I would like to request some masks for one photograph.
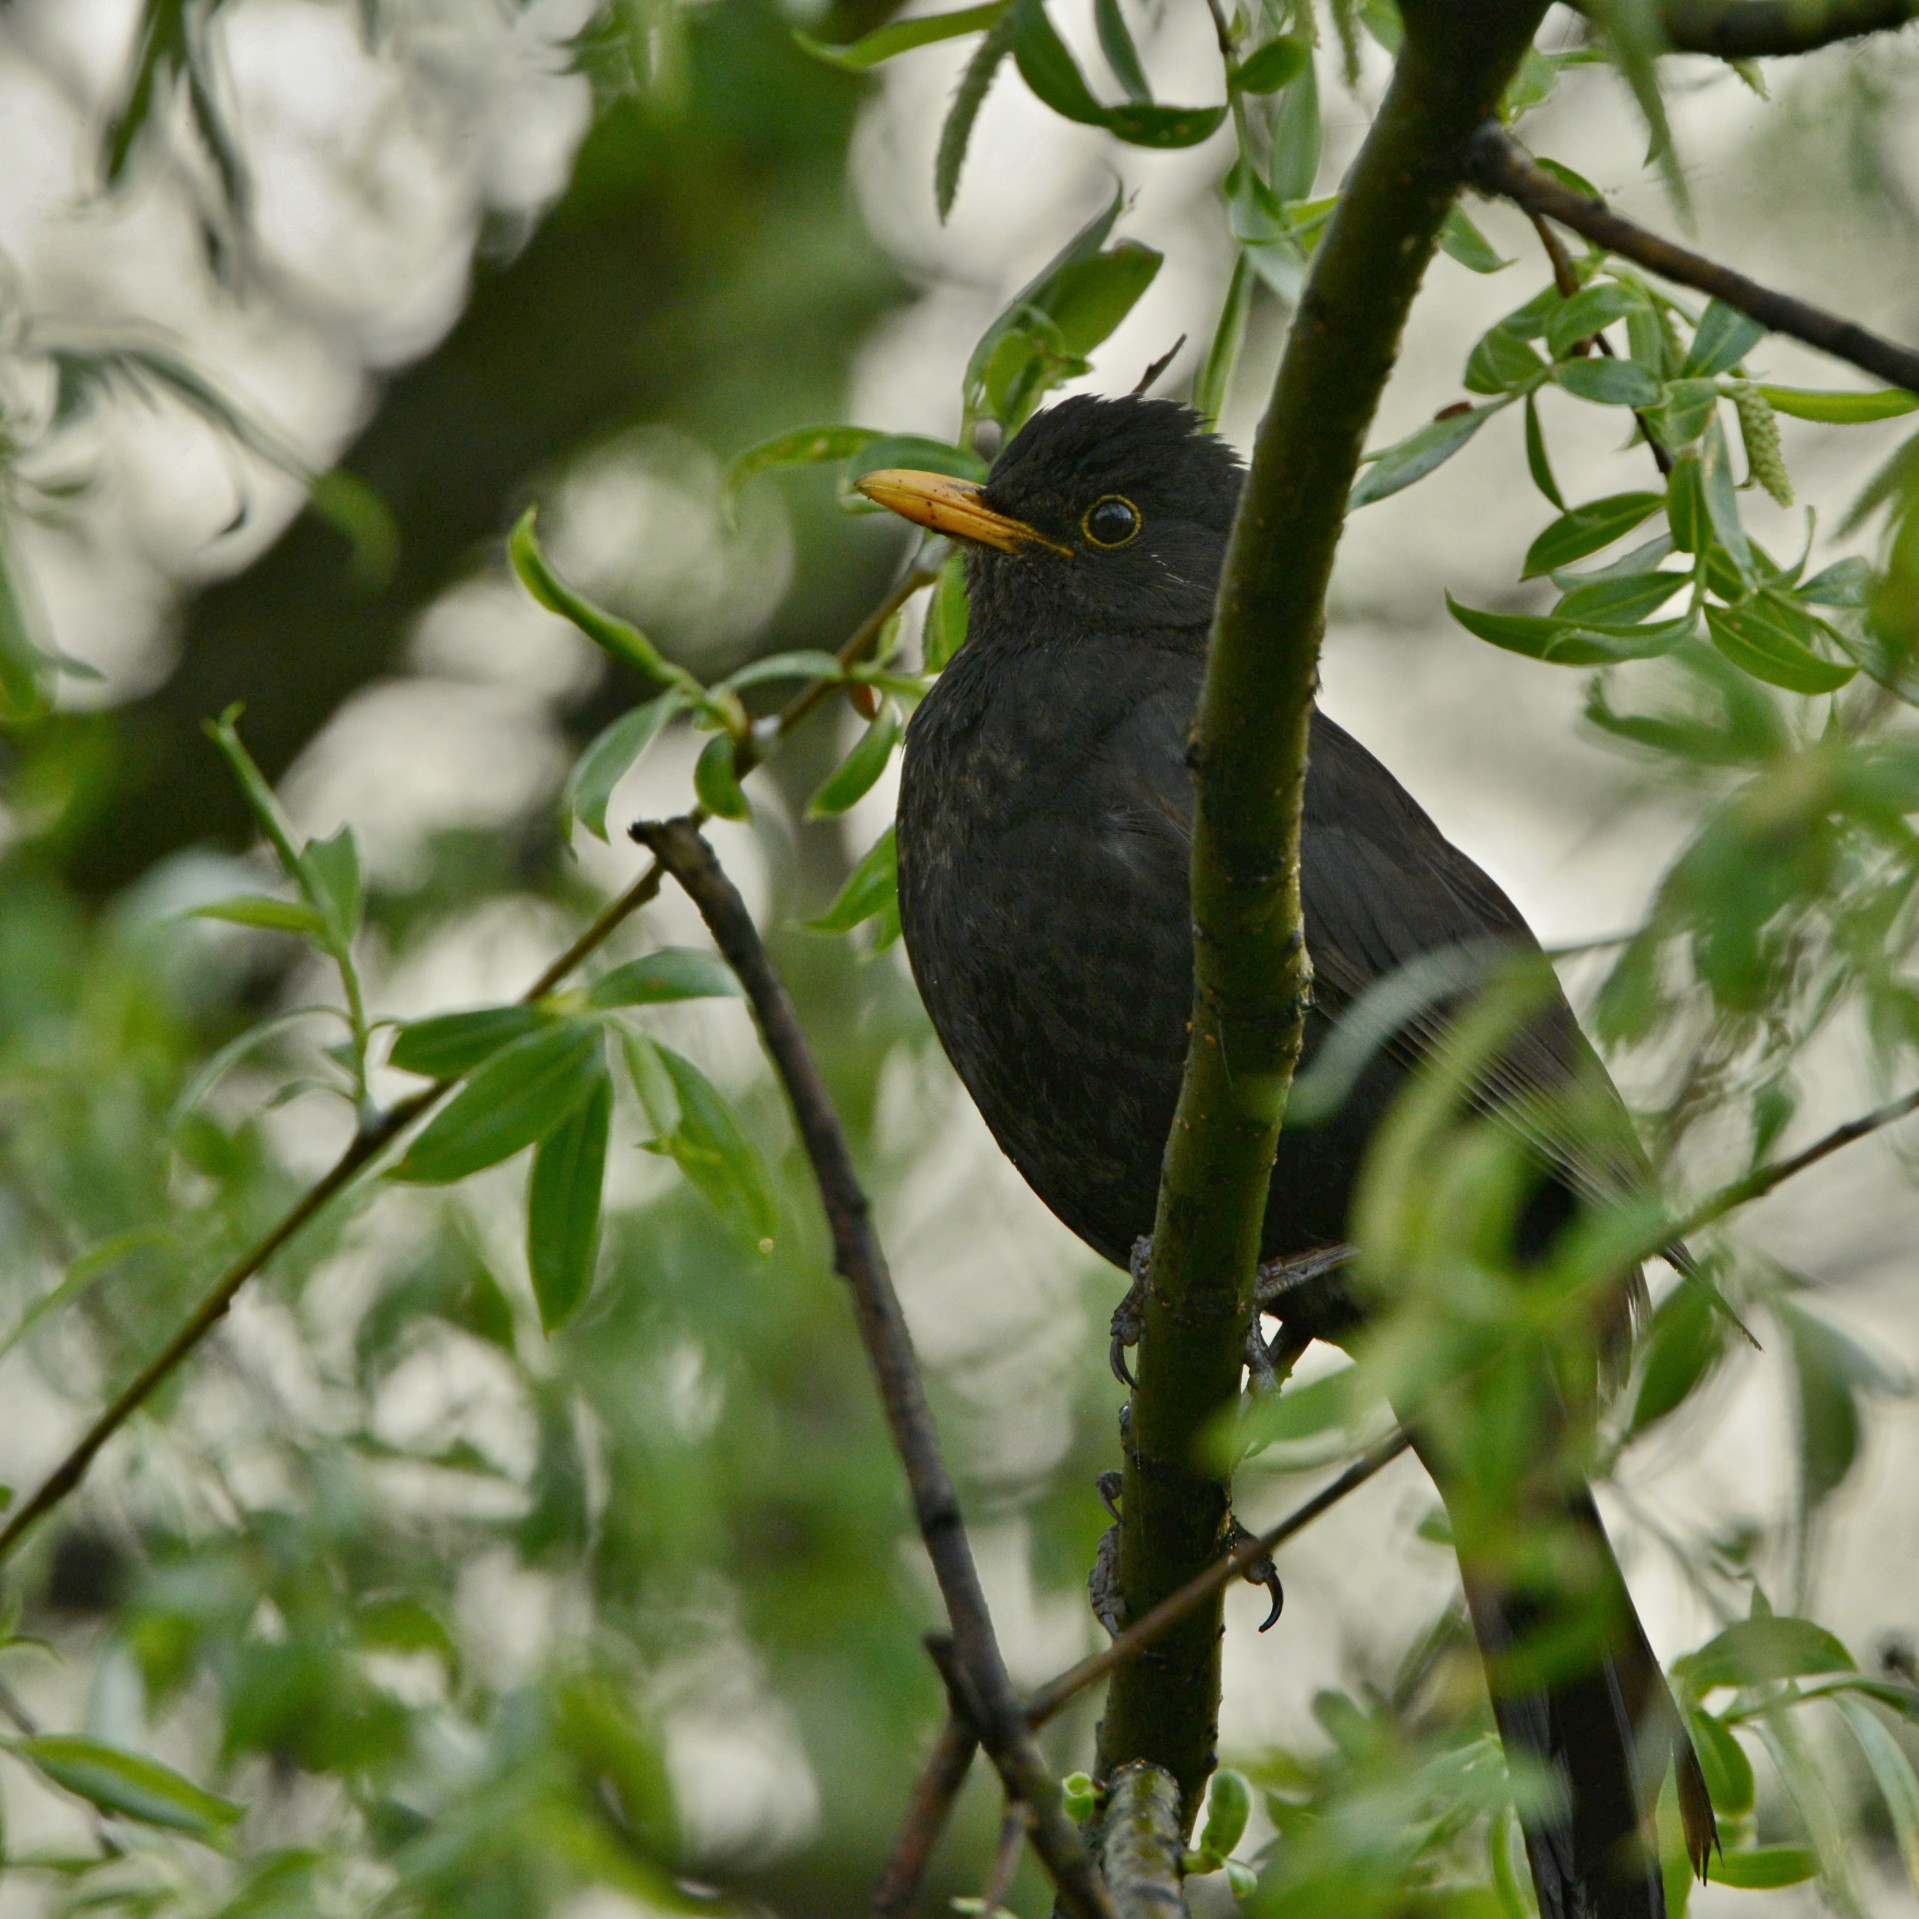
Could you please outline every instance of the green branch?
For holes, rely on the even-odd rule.
[[[1228,1488],[1197,1463],[1202,1430],[1237,1393],[1274,1149],[1300,1045],[1311,972],[1302,937],[1298,859],[1307,737],[1328,579],[1367,432],[1395,357],[1405,318],[1460,182],[1467,139],[1495,109],[1544,11],[1543,0],[1405,0],[1406,40],[1390,87],[1317,254],[1259,436],[1227,559],[1194,739],[1197,803],[1193,866],[1196,984],[1190,1052],[1164,1168],[1125,1463],[1119,1575],[1128,1615],[1137,1620],[1218,1557]],[[1101,1775],[1144,1758],[1178,1780],[1189,1821],[1215,1758],[1222,1602],[1215,1595],[1146,1657],[1116,1673],[1101,1732]]]
[[[1901,28],[1919,15],[1915,0],[1667,0],[1661,12],[1665,39],[1672,50],[1713,56],[1728,61],[1804,54],[1844,40]]]

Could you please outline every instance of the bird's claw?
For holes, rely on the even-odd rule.
[[[1116,1638],[1125,1627],[1127,1616],[1118,1573],[1118,1526],[1114,1525],[1102,1535],[1088,1582],[1089,1599],[1095,1615],[1111,1636]]]
[[[1134,1242],[1129,1259],[1130,1286],[1128,1291],[1114,1311],[1110,1323],[1109,1363],[1116,1379],[1130,1390],[1136,1383],[1126,1359],[1127,1350],[1138,1343],[1143,1325],[1150,1268],[1151,1236],[1142,1236]]]
[[[1259,1310],[1284,1317],[1282,1309],[1288,1298],[1314,1282],[1345,1266],[1354,1258],[1356,1249],[1347,1243],[1311,1249],[1305,1253],[1263,1262],[1255,1273],[1254,1298]]]
[[[1261,1586],[1268,1592],[1271,1602],[1269,1614],[1257,1629],[1263,1634],[1281,1618],[1284,1602],[1284,1590],[1275,1564],[1270,1554],[1262,1553],[1246,1562],[1242,1568],[1242,1577],[1249,1583]],[[1226,1543],[1228,1551],[1235,1552],[1257,1539],[1234,1517],[1228,1518]]]
[[[1096,1489],[1103,1505],[1115,1523],[1119,1523],[1121,1519],[1119,1501],[1124,1475],[1118,1470],[1106,1470],[1099,1473],[1096,1480]]]

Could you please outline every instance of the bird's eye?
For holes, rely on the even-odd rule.
[[[1134,504],[1123,496],[1108,495],[1095,502],[1082,517],[1081,528],[1088,541],[1098,547],[1108,549],[1122,547],[1134,539],[1141,530],[1142,518]]]

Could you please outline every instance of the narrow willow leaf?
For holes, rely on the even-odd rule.
[[[1677,1409],[1690,1396],[1725,1351],[1725,1326],[1705,1288],[1684,1281],[1659,1305],[1643,1345],[1643,1356],[1627,1436],[1636,1437]]]
[[[1831,1632],[1807,1619],[1782,1616],[1760,1616],[1734,1622],[1699,1649],[1672,1662],[1672,1678],[1696,1698],[1720,1687],[1740,1688],[1790,1678],[1856,1670],[1855,1662],[1842,1643]]]
[[[588,1004],[597,1010],[707,998],[740,996],[740,985],[731,968],[716,954],[690,948],[663,948],[616,967],[593,983],[586,995]]]
[[[210,1842],[241,1818],[244,1808],[210,1793],[158,1761],[79,1736],[41,1735],[7,1741],[7,1749],[29,1762],[53,1784],[86,1799],[103,1810]]]
[[[0,722],[21,724],[41,717],[51,706],[55,664],[35,640],[17,556],[0,523]]]
[[[1604,281],[1581,290],[1553,310],[1547,319],[1546,338],[1555,359],[1567,358],[1575,345],[1601,332],[1607,326],[1645,304],[1643,295],[1615,281]]]
[[[1058,330],[1061,346],[1069,355],[1089,355],[1113,333],[1154,280],[1162,263],[1162,254],[1137,242],[1123,241],[1087,260],[1073,264],[1061,270],[1047,295],[1044,309]]]
[[[1753,1809],[1756,1783],[1752,1763],[1732,1729],[1721,1719],[1696,1707],[1685,1713],[1686,1725],[1699,1760],[1713,1808],[1720,1814],[1732,1818],[1743,1817]]]
[[[1882,1797],[1914,1892],[1919,1894],[1919,1780],[1903,1747],[1868,1705],[1858,1698],[1840,1695],[1833,1701],[1866,1758]]]
[[[1230,84],[1239,91],[1258,94],[1276,93],[1297,77],[1311,58],[1311,45],[1300,35],[1281,35],[1267,41],[1251,53],[1230,72]]]
[[[806,923],[809,930],[831,934],[848,932],[860,924],[895,907],[897,896],[897,853],[894,829],[889,826],[858,864],[825,914]]]
[[[543,1328],[551,1336],[573,1316],[590,1290],[599,1246],[603,1184],[611,1110],[611,1081],[602,1061],[596,1078],[581,1101],[538,1143],[529,1177],[527,1247],[530,1274]]]
[[[846,758],[813,795],[806,808],[805,817],[812,819],[843,813],[868,792],[884,772],[904,729],[897,705],[889,698]]]
[[[1661,398],[1661,383],[1634,361],[1597,357],[1557,362],[1552,369],[1552,378],[1566,391],[1591,403],[1639,408],[1653,405]]]
[[[524,1037],[546,1023],[545,1015],[531,1005],[513,1004],[438,1015],[407,1023],[400,1028],[389,1055],[389,1064],[431,1079],[460,1078],[504,1046]]]
[[[702,750],[695,765],[694,782],[697,798],[707,811],[720,818],[742,820],[750,818],[750,807],[737,776],[734,741],[729,734],[722,732],[713,736]]]
[[[1839,608],[1861,608],[1869,603],[1877,577],[1870,563],[1859,556],[1850,556],[1833,564],[1800,584],[1796,590],[1797,596],[1802,601]]]
[[[613,658],[661,686],[678,686],[696,695],[704,692],[686,671],[671,664],[636,627],[600,609],[565,585],[554,573],[536,538],[537,507],[527,508],[508,537],[509,558],[523,585],[538,604],[566,619]]]
[[[760,473],[780,467],[830,464],[849,459],[870,443],[883,437],[877,430],[843,425],[822,425],[793,430],[762,441],[735,457],[728,469],[724,488],[729,499],[735,498],[748,481]]]
[[[1356,509],[1386,497],[1418,481],[1460,450],[1503,402],[1495,401],[1430,421],[1403,440],[1370,457],[1352,490],[1348,509]]]
[[[217,920],[257,928],[286,932],[317,939],[327,931],[326,922],[316,908],[304,901],[289,901],[261,895],[248,895],[193,908],[186,917]]]
[[[1323,133],[1316,65],[1309,60],[1282,94],[1272,127],[1268,185],[1282,203],[1290,204],[1307,200],[1313,195],[1322,153]]]
[[[1464,606],[1447,594],[1447,604],[1455,619],[1472,634],[1504,649],[1557,665],[1586,666],[1653,657],[1670,651],[1694,632],[1692,620],[1685,618],[1649,625],[1623,625],[1615,629],[1596,621],[1570,622],[1548,616],[1502,614]]]
[[[1224,121],[1228,107],[1188,108],[1131,103],[1110,107],[1099,102],[1089,89],[1072,56],[1045,13],[1044,0],[1013,0],[1014,37],[1012,50],[1023,79],[1037,97],[1059,115],[1076,123],[1103,127],[1128,143],[1156,149],[1194,146],[1209,137]]]
[[[1919,395],[1898,388],[1862,392],[1820,391],[1760,383],[1757,389],[1779,413],[1813,421],[1843,424],[1868,423],[1903,415],[1919,408]]]
[[[1730,371],[1766,336],[1767,327],[1715,298],[1709,302],[1697,328],[1681,373],[1688,377],[1710,377]]]
[[[808,54],[847,71],[864,72],[902,53],[931,44],[991,28],[1005,11],[1010,0],[992,0],[987,4],[895,22],[876,29],[845,45],[833,45],[795,28],[793,38]]]
[[[845,670],[837,656],[822,649],[796,649],[763,656],[744,665],[718,684],[716,691],[737,692],[753,686],[770,682],[801,680],[823,680],[836,683],[845,677]]]
[[[450,1184],[507,1158],[542,1138],[582,1100],[603,1070],[603,1044],[597,1021],[569,1020],[541,1028],[492,1054],[478,1067],[450,1103],[431,1119],[391,1175],[401,1181]]]
[[[670,1130],[662,1129],[652,1148],[670,1156],[736,1234],[760,1252],[771,1251],[778,1225],[778,1210],[771,1179],[760,1153],[745,1132],[730,1102],[690,1060],[642,1035],[623,1034],[634,1079],[657,1129],[661,1118],[654,1108],[660,1080],[668,1086],[676,1117]]]
[[[1855,663],[1829,660],[1811,649],[1803,635],[1810,621],[1795,631],[1795,623],[1782,616],[1782,603],[1762,596],[1743,605],[1724,608],[1709,604],[1704,611],[1713,643],[1728,660],[1754,678],[1789,691],[1809,695],[1827,694],[1846,684],[1859,671]]]
[[[1572,584],[1552,610],[1552,618],[1569,622],[1587,621],[1605,626],[1629,626],[1644,621],[1690,584],[1689,574],[1656,570],[1591,579]],[[1568,575],[1560,583],[1576,577]]]
[[[872,438],[847,464],[846,473],[849,486],[867,473],[887,468],[906,468],[938,472],[977,482],[985,478],[987,464],[972,450],[928,437],[911,435],[889,435]]]
[[[1737,1889],[1771,1889],[1800,1884],[1817,1876],[1817,1857],[1807,1848],[1781,1845],[1715,1853],[1708,1872],[1711,1883]]]
[[[1500,255],[1461,208],[1455,206],[1447,215],[1440,232],[1440,244],[1447,256],[1471,271],[1483,275],[1497,272],[1512,263],[1510,259]]]
[[[1702,498],[1715,541],[1744,579],[1754,578],[1753,550],[1741,522],[1729,446],[1721,423],[1715,418],[1702,440],[1699,475]]]
[[[1017,25],[1010,5],[989,29],[964,70],[941,130],[935,161],[935,197],[938,216],[942,225],[950,214],[970,140],[980,110],[998,70],[1012,50]]]
[[[1551,469],[1539,421],[1535,395],[1529,392],[1525,399],[1525,442],[1529,473],[1539,491],[1553,505],[1562,511],[1566,510],[1564,500]]]
[[[1557,570],[1612,544],[1665,504],[1664,493],[1631,492],[1606,497],[1566,512],[1534,539],[1525,557],[1522,577],[1530,578]]]
[[[362,925],[365,902],[365,884],[357,843],[350,827],[343,826],[327,840],[310,840],[302,852],[308,893],[325,920],[326,929],[337,947],[343,949],[357,937]]]
[[[1194,404],[1208,429],[1216,431],[1228,396],[1232,374],[1242,351],[1257,277],[1244,250],[1237,256],[1220,316],[1195,385]]]
[[[923,665],[928,672],[937,672],[945,667],[965,643],[969,611],[962,556],[955,551],[942,565],[938,581],[928,601],[922,638]]]
[[[574,764],[562,794],[562,815],[577,819],[596,838],[606,841],[606,814],[615,788],[647,751],[671,719],[686,709],[687,702],[679,690],[670,690],[619,717],[599,733]]]
[[[1117,81],[1130,100],[1144,105],[1152,102],[1151,87],[1118,0],[1094,0],[1095,25],[1102,52]]]
[[[1547,364],[1530,344],[1503,326],[1495,326],[1477,342],[1464,370],[1463,383],[1469,391],[1490,394],[1520,390],[1528,394],[1547,377]]]

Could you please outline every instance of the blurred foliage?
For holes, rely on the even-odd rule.
[[[1094,77],[1039,0],[899,20],[877,5],[795,25],[761,0],[612,0],[552,51],[591,79],[594,106],[565,191],[517,252],[479,260],[463,317],[439,346],[387,381],[363,430],[324,473],[159,338],[72,334],[6,287],[0,457],[0,692],[8,778],[0,898],[0,1301],[22,1456],[44,1463],[347,1144],[423,1083],[442,1092],[402,1156],[279,1252],[202,1355],[170,1379],[18,1561],[0,1655],[8,1877],[50,1913],[514,1915],[743,1906],[842,1914],[863,1900],[940,1702],[917,1638],[937,1615],[804,1169],[725,972],[639,914],[544,993],[396,1018],[401,983],[507,931],[557,955],[605,903],[562,848],[619,838],[616,791],[643,759],[702,736],[686,802],[751,825],[770,854],[780,956],[881,1207],[917,1221],[949,1126],[924,1084],[931,1042],[898,965],[891,833],[846,843],[917,699],[966,637],[964,578],[936,543],[863,629],[896,551],[841,514],[861,473],[903,463],[977,477],[982,447],[1082,373],[1160,270],[1117,192],[1004,307],[967,357],[944,441],[841,418],[848,361],[903,288],[849,209],[844,177],[863,73],[945,39],[975,38],[939,144],[936,204],[952,208],[985,92],[1012,74],[1051,111],[1148,152],[1221,140],[1217,208],[1235,258],[1193,396],[1218,418],[1257,310],[1291,306],[1330,213],[1321,88],[1365,89],[1400,29],[1391,5],[1268,0],[1219,18],[1219,104],[1161,101],[1140,10],[1097,0]],[[1771,382],[1758,329],[1585,252],[1476,342],[1456,406],[1366,461],[1354,509],[1417,484],[1490,427],[1544,502],[1510,605],[1452,611],[1482,641],[1587,675],[1586,716],[1691,804],[1695,829],[1597,995],[1597,1036],[1664,1074],[1646,1137],[1674,1195],[1763,1168],[1796,1138],[1809,1051],[1843,1033],[1892,1089],[1917,1067],[1919,439],[1892,453],[1829,565],[1767,552],[1742,524],[1742,497],[1792,498],[1796,420],[1878,430],[1911,396]],[[1872,1672],[1804,1607],[1827,1519],[1900,1375],[1819,1306],[1814,1285],[1713,1231],[1653,1312],[1622,1391],[1565,1439],[1595,1474],[1666,1422],[1711,1417],[1720,1380],[1762,1366],[1781,1376],[1795,1426],[1791,1509],[1665,1542],[1715,1625],[1672,1673],[1722,1824],[1727,1885],[1821,1884],[1837,1910],[1862,1910],[1865,1857],[1919,1881],[1919,1700],[1909,1659]],[[1382,1138],[1359,1233],[1400,1301],[1353,1365],[1251,1408],[1231,1438],[1260,1471],[1318,1468],[1374,1437],[1388,1396],[1449,1394],[1475,1497],[1506,1511],[1541,1420],[1526,1380],[1576,1381],[1599,1290],[1662,1214],[1588,1221],[1540,1272],[1513,1267],[1524,1171],[1507,1141],[1427,1084]],[[1221,1775],[1190,1861],[1260,1912],[1524,1914],[1514,1803],[1459,1615],[1449,1607],[1402,1649],[1318,1691],[1314,1729]],[[499,834],[442,833],[403,879],[373,871],[352,830],[304,838],[273,787],[429,606],[503,551],[524,588],[605,656],[567,716],[577,756],[541,817]],[[86,509],[66,456],[91,408],[176,403],[306,487],[310,512],[188,609],[180,665],[121,712],[82,713],[8,527]],[[666,423],[728,459],[727,509],[781,489],[797,556],[785,595],[718,659],[574,584],[521,510],[633,428]],[[1101,1521],[1090,1485],[1109,1452],[1098,1346],[1074,1323],[1018,1361],[1067,1431],[1044,1457],[1008,1463],[979,1432],[1002,1412],[974,1353],[934,1379],[975,1524],[1014,1551],[1038,1611],[1076,1612]],[[240,0],[145,0],[100,143],[108,186],[168,157],[187,166],[210,261],[244,287],[252,187],[220,42]],[[1597,41],[1533,55],[1506,105],[1518,122],[1576,65],[1617,62],[1676,185],[1650,9],[1618,4]],[[1561,434],[1572,407],[1605,407],[1648,453],[1642,488],[1585,500]],[[949,1890],[984,1875],[985,1795],[946,1854]],[[1461,271],[1513,271],[1463,210],[1444,241]],[[239,869],[183,850],[244,828],[264,849]],[[368,45],[402,31],[408,0],[366,3]]]

